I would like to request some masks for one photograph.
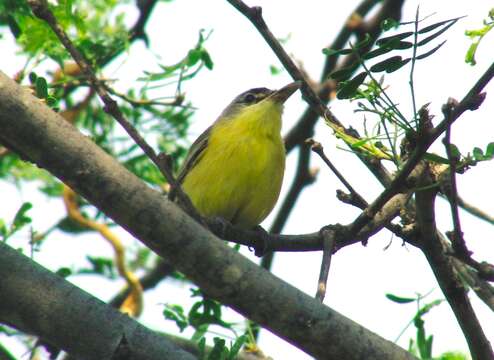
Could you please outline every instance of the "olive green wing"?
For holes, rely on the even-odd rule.
[[[200,160],[204,154],[204,152],[207,147],[210,134],[213,126],[211,126],[203,132],[193,143],[181,168],[178,175],[177,180],[181,185],[187,175],[194,167]]]

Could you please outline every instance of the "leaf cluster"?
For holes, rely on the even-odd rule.
[[[425,360],[466,360],[467,358],[464,354],[457,352],[446,352],[437,357],[433,357],[432,350],[434,336],[426,333],[424,316],[432,310],[443,303],[445,299],[437,299],[426,303],[422,305],[421,301],[429,295],[427,294],[423,296],[419,294],[415,297],[403,297],[389,293],[385,296],[393,302],[402,305],[415,303],[417,307],[417,311],[410,322],[402,331],[395,341],[397,341],[408,327],[412,324],[415,326],[416,332],[415,339],[411,338],[409,341],[408,351],[419,358]]]
[[[186,328],[191,327],[195,330],[191,340],[197,343],[200,353],[199,359],[210,360],[214,360],[218,359],[227,360],[234,359],[248,339],[246,335],[237,336],[236,332],[234,328],[234,324],[227,322],[222,319],[222,304],[209,298],[205,297],[201,291],[197,289],[191,289],[192,297],[199,297],[199,300],[195,302],[187,313],[181,305],[175,304],[166,304],[163,313],[164,318],[175,322],[182,333]],[[212,325],[219,326],[232,332],[235,336],[235,340],[228,345],[225,339],[216,336],[212,339],[214,344],[211,349],[207,349],[206,344],[206,335]]]
[[[368,77],[372,77],[372,73],[379,73],[384,72],[389,74],[398,70],[412,61],[425,59],[433,54],[443,46],[446,40],[443,41],[429,50],[424,50],[421,54],[416,54],[415,50],[421,48],[437,38],[457,22],[461,18],[455,18],[447,20],[441,21],[416,30],[403,32],[381,38],[375,42],[376,47],[370,51],[362,53],[362,50],[370,44],[371,38],[369,34],[361,41],[353,45],[349,48],[345,48],[340,50],[333,50],[329,48],[323,49],[323,53],[328,57],[344,55],[356,55],[357,60],[349,66],[333,72],[328,76],[339,82],[337,97],[340,99],[353,99],[357,94],[357,90],[364,82]],[[414,50],[412,55],[405,57],[401,55],[390,56],[371,65],[366,65],[370,60],[379,58],[394,51],[402,52],[407,50]],[[350,79],[355,70],[364,64],[364,71]],[[384,22],[382,26],[385,31],[390,29],[389,22]],[[415,24],[413,23],[402,23],[398,24],[392,23],[397,26],[402,27]]]

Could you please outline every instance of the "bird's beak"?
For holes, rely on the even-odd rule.
[[[273,93],[268,97],[278,103],[282,104],[297,90],[301,87],[301,81],[296,81],[287,85],[280,89],[273,92]]]

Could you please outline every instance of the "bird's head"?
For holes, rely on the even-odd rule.
[[[263,121],[263,119],[281,119],[281,115],[283,110],[283,104],[301,85],[300,80],[289,84],[277,90],[272,90],[265,88],[254,88],[246,91],[237,96],[227,107],[222,113],[219,119],[229,121],[236,120],[254,122]]]

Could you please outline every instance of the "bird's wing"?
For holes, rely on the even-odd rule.
[[[205,149],[207,148],[209,138],[211,130],[213,126],[210,126],[194,141],[180,170],[177,179],[178,183],[182,183],[185,178],[190,171],[201,159]]]

